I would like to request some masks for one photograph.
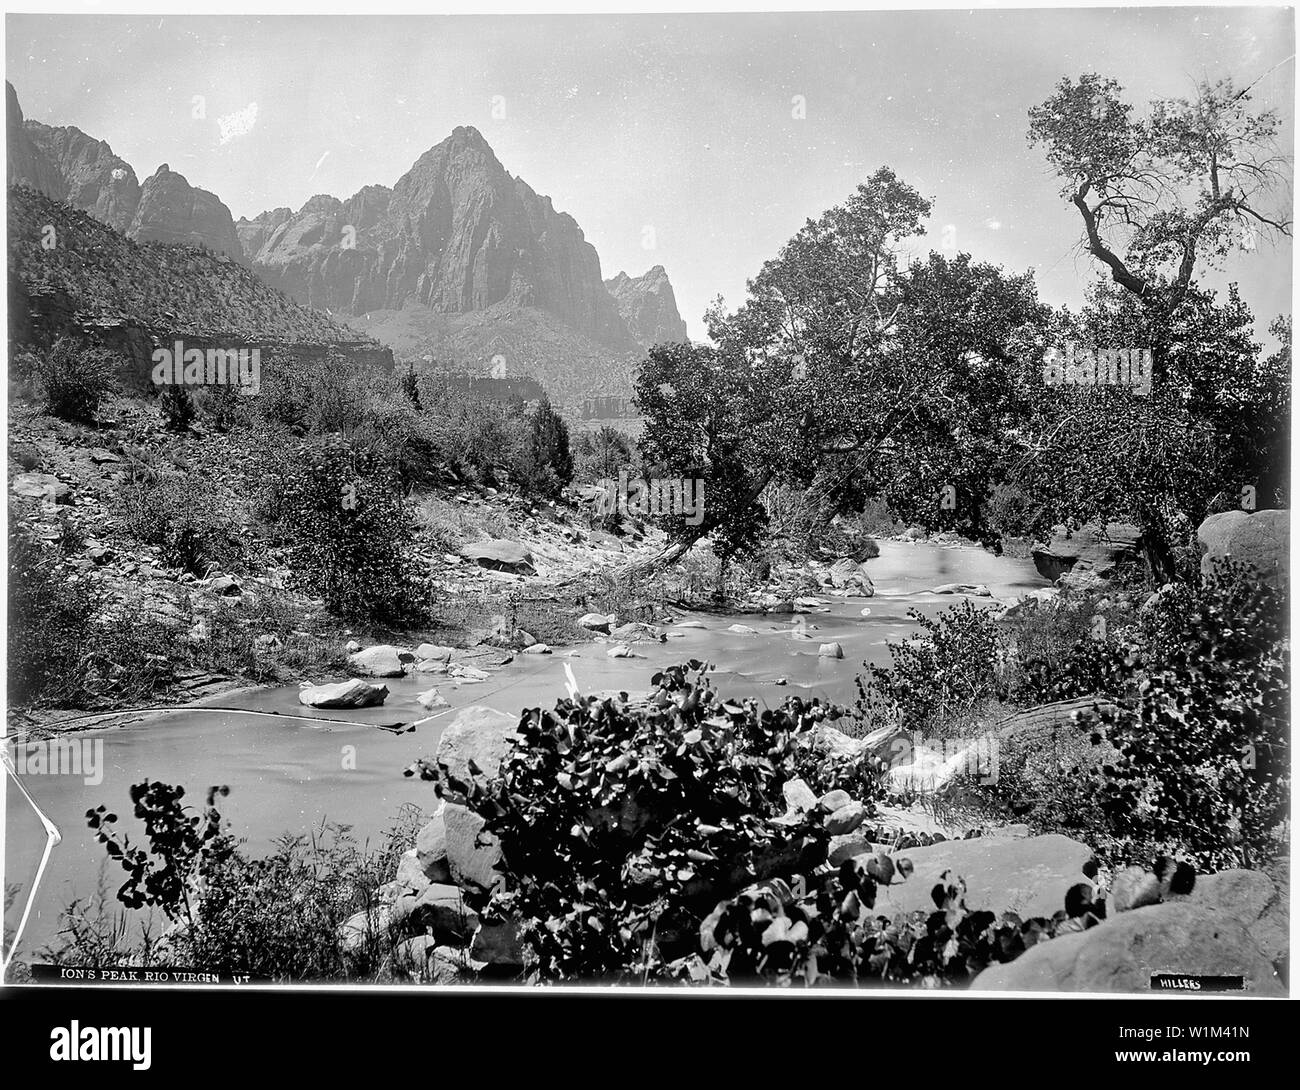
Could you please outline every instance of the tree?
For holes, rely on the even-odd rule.
[[[1289,236],[1292,222],[1269,205],[1286,177],[1287,159],[1276,151],[1280,120],[1274,111],[1251,112],[1249,89],[1237,90],[1231,80],[1198,83],[1194,99],[1157,100],[1140,119],[1114,80],[1089,74],[1061,80],[1050,99],[1030,111],[1029,142],[1041,145],[1064,183],[1061,196],[1077,209],[1083,223],[1083,247],[1106,267],[1115,286],[1097,285],[1081,315],[1062,314],[1055,333],[1084,346],[1150,350],[1150,395],[1136,398],[1131,390],[1075,387],[1039,391],[1039,407],[1013,475],[1042,501],[1043,517],[1130,518],[1142,527],[1153,575],[1163,582],[1176,574],[1171,550],[1189,539],[1198,521],[1216,505],[1234,504],[1245,486],[1275,492],[1281,479],[1289,396],[1289,347],[1261,363],[1252,331],[1253,316],[1232,285],[1225,301],[1196,283],[1197,266],[1219,264],[1239,243],[1253,249],[1258,238]]]
[[[555,495],[573,478],[573,458],[570,449],[568,428],[562,417],[554,410],[546,398],[542,398],[532,411],[524,415],[518,452],[513,464],[523,489],[548,496]]]
[[[884,167],[845,202],[805,225],[749,284],[747,301],[730,316],[718,301],[706,317],[716,348],[687,345],[656,346],[637,382],[636,402],[647,421],[641,444],[648,464],[663,462],[680,473],[704,472],[707,482],[705,520],[698,526],[676,525],[668,561],[704,534],[726,534],[740,546],[753,539],[763,519],[758,497],[774,481],[808,489],[828,517],[879,491],[887,474],[909,474],[907,488],[933,495],[932,473],[920,473],[919,447],[943,433],[949,444],[948,470],[962,458],[966,393],[976,386],[995,401],[1003,396],[1001,372],[1014,357],[1016,342],[1045,316],[1029,276],[1009,277],[991,266],[931,255],[928,261],[905,264],[904,245],[922,232],[930,204]],[[988,385],[972,378],[988,365]]]
[[[1190,292],[1198,259],[1218,260],[1243,239],[1289,235],[1292,222],[1269,205],[1274,193],[1286,180],[1288,159],[1277,150],[1280,121],[1275,110],[1251,112],[1249,88],[1238,90],[1231,79],[1198,82],[1194,98],[1153,101],[1147,118],[1135,117],[1116,80],[1085,73],[1076,81],[1063,77],[1052,96],[1030,111],[1030,144],[1043,144],[1049,161],[1064,183],[1060,194],[1078,210],[1084,226],[1084,248],[1108,268],[1114,281],[1156,311],[1171,314]]]

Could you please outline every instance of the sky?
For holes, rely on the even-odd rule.
[[[1132,103],[1191,95],[1197,79],[1230,76],[1283,116],[1286,153],[1293,151],[1294,22],[1286,9],[1165,8],[800,14],[588,16],[7,16],[5,68],[28,118],[80,128],[106,141],[145,178],[163,163],[220,196],[237,218],[279,206],[299,207],[317,192],[345,198],[367,184],[392,185],[424,151],[462,124],[479,128],[505,167],[574,217],[600,255],[604,278],[665,266],[692,338],[703,339],[702,313],[717,294],[734,307],[744,300],[745,283],[807,219],[842,201],[879,166],[888,165],[934,204],[925,248],[955,241],[956,248],[1019,273],[1032,267],[1045,301],[1078,305],[1098,266],[1078,249],[1080,223],[1041,153],[1026,140],[1028,110],[1048,97],[1059,78],[1092,70],[1119,80]],[[1238,281],[1262,328],[1291,305],[1290,241],[1234,255],[1210,285]]]

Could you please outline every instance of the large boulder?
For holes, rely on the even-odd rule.
[[[1043,577],[1054,581],[1068,572],[1087,570],[1104,579],[1113,576],[1121,567],[1140,561],[1142,542],[1141,530],[1132,524],[1117,522],[1105,523],[1091,522],[1072,531],[1062,525],[1055,526],[1049,542],[1034,544],[1031,551],[1036,568]]]
[[[476,563],[481,567],[515,573],[531,573],[535,572],[532,553],[518,542],[502,540],[489,540],[467,544],[458,551],[461,557]]]
[[[872,597],[875,592],[873,583],[867,571],[865,564],[861,564],[848,557],[837,559],[830,567],[828,575],[831,586],[837,589],[842,589],[859,596]]]
[[[460,803],[448,801],[443,814],[446,835],[447,860],[452,881],[463,891],[474,896],[477,904],[504,886],[504,877],[498,868],[502,855],[500,842],[494,834],[486,832],[484,819]]]
[[[1263,954],[1274,962],[1289,952],[1289,920],[1287,899],[1281,895],[1271,879],[1261,871],[1234,869],[1198,877],[1188,901],[1208,910],[1230,915],[1246,927]]]
[[[1233,510],[1208,516],[1198,528],[1197,536],[1202,552],[1201,566],[1203,575],[1210,575],[1215,558],[1228,558],[1249,564],[1258,571],[1265,581],[1275,586],[1285,586],[1289,580],[1289,513],[1285,510],[1263,510],[1250,513],[1243,510]]]
[[[1263,953],[1246,926],[1231,915],[1191,902],[1169,902],[1124,912],[1088,930],[1040,942],[1012,962],[987,968],[970,985],[975,991],[1018,991],[1151,993],[1153,973],[1201,976],[1241,976],[1248,995],[1286,995],[1269,958]]]
[[[394,926],[400,926],[410,933],[431,933],[441,942],[462,946],[468,944],[479,922],[478,914],[466,904],[461,890],[454,885],[435,883],[429,885],[419,894],[400,897],[391,910],[391,921]]]
[[[471,761],[481,776],[489,779],[497,775],[502,761],[518,738],[517,727],[520,718],[480,705],[473,705],[460,711],[443,731],[435,757],[440,795],[445,798],[454,797],[463,792],[457,784],[466,784],[473,774],[470,768]]]
[[[915,871],[907,880],[879,888],[876,904],[877,914],[889,916],[916,911],[933,912],[935,906],[930,894],[944,872],[950,870],[966,880],[966,905],[972,910],[986,910],[999,914],[1010,911],[1025,917],[1050,917],[1063,906],[1067,889],[1086,880],[1081,869],[1092,856],[1091,848],[1060,834],[1049,834],[1030,838],[981,837],[968,840],[948,840],[930,846],[901,850],[894,859],[905,856],[911,860]]]
[[[351,654],[348,659],[349,666],[354,672],[363,676],[376,677],[400,677],[406,674],[405,662],[414,660],[410,653],[391,645],[376,645]]]
[[[374,685],[359,679],[350,679],[343,682],[332,684],[308,685],[299,690],[298,698],[301,704],[317,708],[361,708],[383,704],[388,694],[386,685]]]
[[[36,472],[27,472],[16,474],[11,484],[12,491],[17,495],[30,498],[42,499],[51,504],[68,504],[72,503],[70,486],[52,474]]]

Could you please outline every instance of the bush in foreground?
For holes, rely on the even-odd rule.
[[[793,699],[777,710],[724,700],[709,683],[705,665],[695,661],[655,674],[649,704],[634,707],[622,700],[575,697],[560,701],[552,711],[526,711],[518,729],[520,738],[493,781],[461,784],[468,804],[501,840],[508,892],[498,894],[487,911],[522,920],[521,938],[530,950],[531,976],[545,980],[638,980],[666,975],[669,963],[694,951],[700,923],[719,900],[753,881],[813,869],[825,861],[829,836],[821,810],[787,814],[783,786],[820,763],[820,754],[809,759],[806,733],[828,713],[826,708]]]

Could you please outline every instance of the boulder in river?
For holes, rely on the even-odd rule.
[[[842,659],[844,655],[843,649],[841,644],[837,642],[828,642],[820,645],[818,655],[821,658],[827,658]]]
[[[937,595],[960,594],[981,597],[990,597],[991,593],[988,587],[984,585],[957,583],[948,583],[936,587],[930,592]]]
[[[406,667],[403,658],[410,658],[409,652],[404,654],[401,649],[390,645],[376,645],[351,654],[347,660],[353,671],[364,676],[377,677],[400,677],[405,675]]]
[[[441,694],[435,686],[416,696],[417,703],[426,709],[445,708],[450,706],[448,702]]]
[[[602,632],[608,634],[616,619],[614,614],[607,615],[591,612],[579,617],[577,622],[579,626],[588,630]]]
[[[419,645],[415,648],[414,654],[417,661],[422,662],[426,661],[449,662],[454,653],[454,649],[447,646],[430,644],[426,642]]]
[[[381,705],[386,699],[389,691],[386,685],[373,685],[358,678],[334,684],[309,685],[299,690],[298,698],[301,704],[317,708],[360,708]]]

